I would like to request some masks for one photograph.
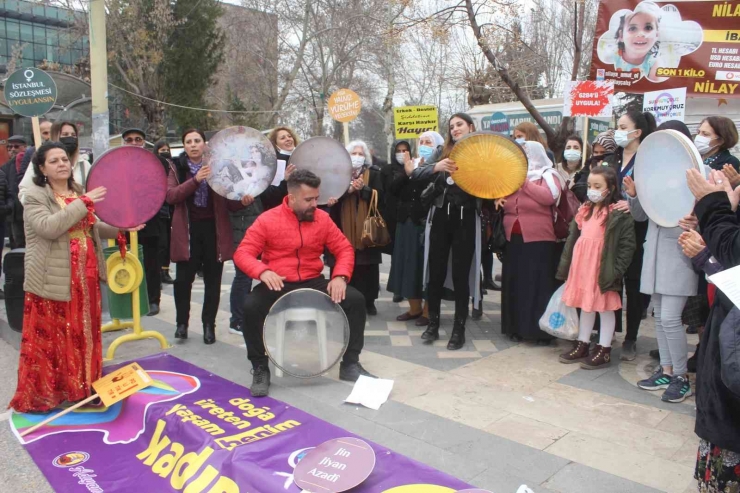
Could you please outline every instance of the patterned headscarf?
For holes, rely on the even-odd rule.
[[[614,139],[614,131],[615,130],[611,129],[604,132],[598,134],[592,143],[592,146],[601,145],[605,149],[607,153],[612,153],[616,151],[617,145]]]

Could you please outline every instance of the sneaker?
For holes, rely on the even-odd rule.
[[[362,366],[359,362],[357,363],[349,363],[341,362],[340,365],[339,379],[346,381],[355,382],[358,380],[359,376],[363,375],[372,378],[378,378],[371,374],[366,370]]]
[[[253,375],[253,380],[250,389],[253,397],[263,397],[268,395],[268,391],[270,384],[270,371],[268,366],[259,366],[256,368],[251,370],[251,374]]]
[[[636,341],[626,340],[622,343],[622,348],[620,358],[621,361],[632,361],[636,359]]]
[[[228,328],[229,333],[237,335],[243,335],[242,328],[238,324],[236,325],[230,325],[229,330]]]
[[[482,309],[474,308],[473,308],[471,316],[472,321],[478,321],[482,319],[483,313]]]
[[[688,397],[692,395],[692,392],[690,382],[688,378],[684,376],[675,375],[671,379],[670,383],[660,399],[665,402],[678,403],[683,401]]]
[[[671,382],[672,376],[664,374],[662,367],[659,367],[653,375],[647,379],[642,380],[637,382],[638,387],[645,390],[653,391],[663,389],[667,389]]]

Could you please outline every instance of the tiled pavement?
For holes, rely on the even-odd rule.
[[[646,353],[656,346],[650,317],[642,325],[638,360],[591,372],[557,362],[557,356],[568,344],[561,342],[550,347],[511,343],[500,334],[500,294],[489,292],[484,301],[484,318],[479,322],[468,322],[467,344],[458,352],[446,351],[446,333],[436,344],[426,345],[419,338],[421,331],[411,322],[399,323],[394,320],[407,306],[394,304],[385,291],[377,304],[379,315],[368,319],[362,362],[373,373],[396,381],[390,400],[378,411],[343,404],[351,386],[337,380],[337,368],[325,377],[306,381],[289,378],[274,378],[271,395],[344,428],[495,493],[512,493],[525,483],[537,493],[652,492],[688,493],[697,489],[692,477],[698,438],[693,434],[694,399],[681,404],[663,404],[658,393],[643,392],[634,382],[650,373],[655,363]],[[171,286],[165,289],[160,315],[143,319],[147,329],[160,330],[174,345],[169,352],[242,385],[251,384],[242,338],[228,333],[228,304],[233,265],[226,264],[217,326],[218,344],[205,347],[197,336],[203,286],[198,280],[193,293],[191,337],[186,343],[173,342],[174,305]],[[23,492],[32,483],[35,491],[52,491],[4,426],[0,426],[0,460],[12,458],[17,467],[0,469],[0,482]],[[13,332],[10,345],[0,341],[0,373],[5,381],[0,396],[7,403],[14,387],[17,335]],[[116,362],[160,351],[154,340],[123,344],[116,355]],[[451,326],[452,306],[443,306],[443,331]],[[381,278],[384,287],[390,262],[386,256]],[[119,333],[104,334],[106,347]],[[8,335],[7,326],[0,321],[3,336]]]

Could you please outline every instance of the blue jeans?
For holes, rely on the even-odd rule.
[[[245,300],[251,291],[252,283],[252,279],[243,272],[235,265],[235,269],[236,273],[232,283],[230,298],[230,308],[231,312],[230,325],[232,327],[243,327],[243,308]]]

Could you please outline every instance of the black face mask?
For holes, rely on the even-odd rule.
[[[74,154],[78,148],[78,141],[77,137],[67,136],[69,137],[60,137],[60,141],[65,148],[66,152],[70,155]]]
[[[159,153],[159,156],[166,159],[171,159],[171,157],[172,157],[170,152],[163,152]]]

